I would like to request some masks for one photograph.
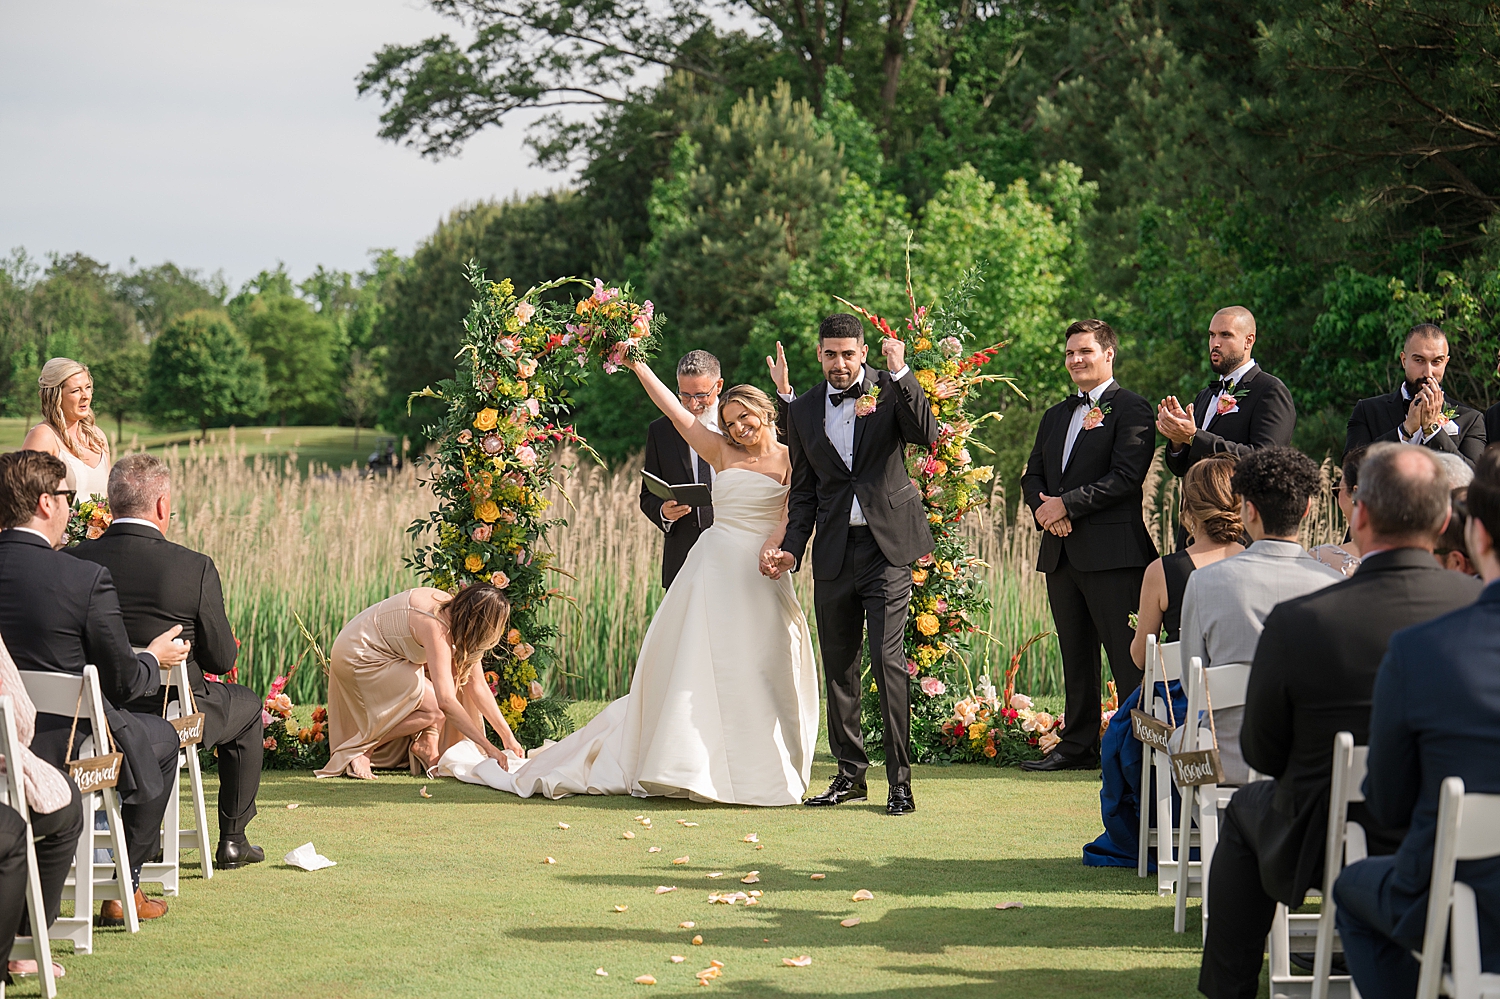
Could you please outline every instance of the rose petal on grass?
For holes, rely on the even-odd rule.
[[[673,865],[682,865],[686,864],[690,861],[690,857],[686,855],[672,860]]]
[[[658,983],[652,975],[641,975],[634,979],[635,984],[648,985],[654,985]]]
[[[810,875],[810,879],[816,881],[824,880],[826,878],[826,874],[820,873],[817,873]]]
[[[691,929],[695,927],[695,921],[684,921],[679,924],[680,928]]]
[[[758,836],[756,833],[752,832],[743,837],[743,842],[750,843],[759,843]]]
[[[636,835],[633,831],[626,831],[622,834],[622,838],[627,840],[634,839]]]
[[[608,972],[601,967],[595,970],[594,975],[601,977],[608,977]]]
[[[760,900],[758,897],[751,897],[746,900],[745,904],[748,906],[756,905],[759,904]]]
[[[760,879],[758,871],[752,871],[740,879],[741,883],[748,884],[758,883]]]
[[[710,966],[722,970],[725,966],[723,962],[715,959],[710,961]]]
[[[760,890],[753,890],[748,893],[751,897],[759,898],[763,896],[763,892]]]
[[[851,928],[860,924],[861,920],[857,917],[851,917],[841,921],[840,926],[847,928]]]
[[[700,823],[688,821],[690,822],[683,822],[682,824],[686,827],[692,828],[693,827],[698,827]]]
[[[783,958],[783,965],[791,967],[808,967],[812,962],[811,956],[803,955],[795,958]]]
[[[719,878],[723,876],[722,872],[714,872],[704,875],[708,878],[713,879]]]
[[[680,955],[672,955],[669,960],[674,964],[679,964],[685,962],[685,957]]]
[[[300,807],[300,803],[290,803],[286,805],[286,810],[293,810]]]
[[[676,891],[678,887],[674,886],[658,886],[655,890],[655,894],[663,894]]]
[[[622,913],[628,910],[628,905],[614,905],[614,911],[618,913]]]
[[[1009,901],[1007,902],[1000,903],[995,906],[996,910],[1015,909],[1020,909],[1024,908],[1024,903],[1017,901]]]
[[[543,863],[548,865],[552,865],[556,864],[556,860],[552,857],[548,856],[543,859]]]
[[[692,938],[691,943],[696,946],[698,945],[702,945],[703,941],[703,937],[700,935],[696,935]]]
[[[661,852],[662,848],[658,846],[653,846],[648,849],[648,853],[654,853]]]
[[[633,820],[638,822],[645,819],[645,815],[636,815]]]
[[[570,828],[569,824],[563,822],[559,822],[558,825],[559,829],[566,830]]]
[[[755,850],[760,850],[764,849],[764,844],[760,844],[758,842],[755,846]]]
[[[873,900],[874,896],[873,893],[867,890],[861,889],[852,896],[852,900],[857,902],[862,901]]]
[[[424,798],[430,798],[433,796],[428,791],[425,785],[419,789],[419,795]]]

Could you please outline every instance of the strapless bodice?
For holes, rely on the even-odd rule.
[[[745,468],[729,468],[716,475],[713,490],[714,528],[756,534],[763,538],[780,526],[789,485],[783,485],[766,475]]]

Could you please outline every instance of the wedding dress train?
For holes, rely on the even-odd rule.
[[[787,575],[774,581],[759,573],[759,552],[764,541],[780,524],[788,487],[752,470],[731,468],[716,476],[713,525],[702,534],[660,605],[643,642],[629,692],[568,738],[534,752],[510,772],[471,745],[459,744],[443,755],[442,772],[526,797],[586,794],[686,797],[694,800],[765,806],[797,804],[807,789],[819,720],[816,670],[807,623]]]

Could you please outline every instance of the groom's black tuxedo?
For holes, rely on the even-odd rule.
[[[234,667],[238,649],[225,610],[219,574],[210,557],[166,540],[153,526],[116,522],[99,539],[82,542],[67,553],[107,568],[115,581],[127,632],[133,645],[142,646],[174,625],[183,626],[182,639],[192,643],[187,673],[196,704],[205,717],[203,746],[216,748],[220,774],[219,809],[220,838],[239,839],[254,812],[264,754],[261,698],[249,687],[226,682],[207,683],[203,673],[226,674]],[[161,713],[161,693],[128,704],[131,711]]]
[[[1155,450],[1154,412],[1145,399],[1113,382],[1098,396],[1097,407],[1107,411],[1098,425],[1078,432],[1066,466],[1062,461],[1066,438],[1075,412],[1074,395],[1045,412],[1022,481],[1022,492],[1033,513],[1043,503],[1042,494],[1061,498],[1073,528],[1065,539],[1046,532],[1042,539],[1037,569],[1045,574],[1064,667],[1066,696],[1065,733],[1058,751],[1071,759],[1093,762],[1099,751],[1101,643],[1107,652],[1121,701],[1139,685],[1141,676],[1129,654],[1133,634],[1127,619],[1137,608],[1144,569],[1158,554],[1142,520],[1142,489]]]
[[[827,381],[790,403],[785,414],[792,469],[787,528],[782,546],[801,566],[804,550],[816,526],[813,548],[814,601],[827,693],[830,747],[841,774],[862,781],[869,762],[860,728],[861,658],[867,628],[872,673],[879,689],[888,779],[892,785],[910,782],[908,677],[903,646],[912,581],[909,564],[934,550],[920,493],[912,483],[903,464],[906,444],[928,447],[938,439],[938,425],[924,393],[909,369],[900,379],[865,366],[862,384],[880,387],[877,408],[865,417],[854,417],[852,459],[848,464],[828,436],[828,420],[839,418]],[[867,525],[849,525],[856,496]]]

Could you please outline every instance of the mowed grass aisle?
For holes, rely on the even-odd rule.
[[[623,797],[523,800],[450,780],[426,781],[389,773],[376,782],[316,781],[309,774],[267,773],[252,836],[268,853],[267,863],[201,880],[192,866],[168,916],[131,937],[118,930],[100,931],[94,956],[59,955],[69,969],[59,995],[129,997],[566,997],[698,992],[695,973],[721,960],[724,974],[708,988],[739,996],[836,995],[879,997],[1194,996],[1199,943],[1195,902],[1186,935],[1171,933],[1171,904],[1131,870],[1082,868],[1079,847],[1098,832],[1098,779],[1094,774],[1031,775],[974,766],[916,768],[917,813],[897,819],[883,815],[884,779],[872,780],[870,805],[764,810]],[[339,865],[313,874],[282,865],[282,854],[308,840]],[[759,870],[762,903],[752,908],[706,903],[710,891],[749,890],[737,879]],[[813,780],[820,788],[833,773],[830,762],[819,762]],[[782,958],[811,955],[809,968],[785,967]],[[633,984],[644,973],[657,978],[654,989]],[[873,901],[850,900],[862,888],[875,893]],[[10,994],[37,995],[30,980]],[[1022,901],[1023,909],[995,910],[1004,901]],[[763,850],[742,840],[755,832]]]

